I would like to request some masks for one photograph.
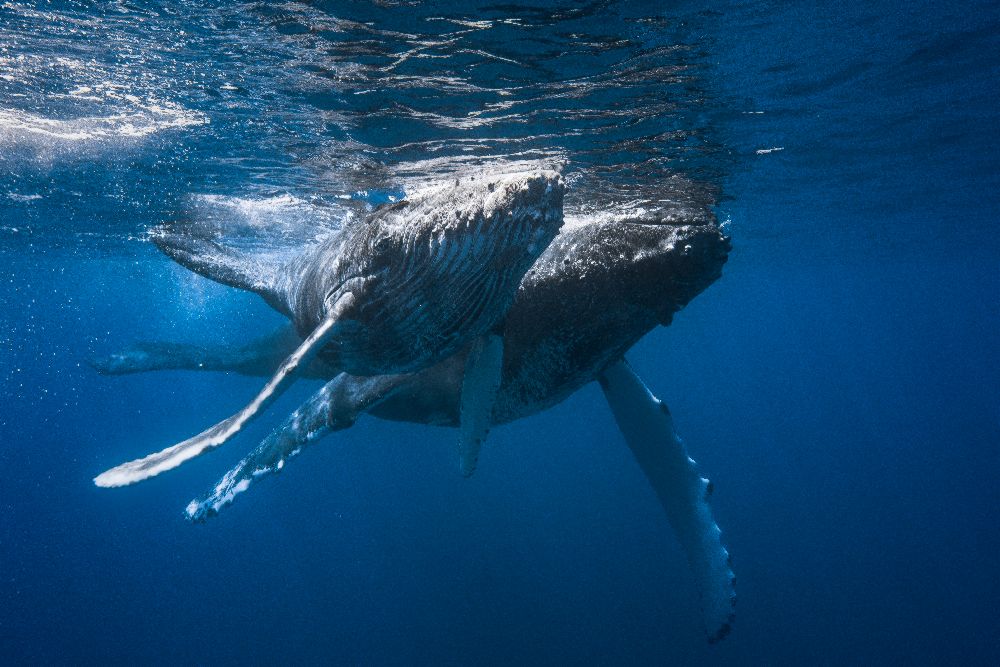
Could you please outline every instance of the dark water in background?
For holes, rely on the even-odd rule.
[[[993,3],[726,2],[405,5],[401,3],[9,3],[0,4],[0,643],[4,662],[295,662],[422,663],[995,664],[999,656],[995,556],[1000,543],[1000,245],[997,241],[1000,13]],[[205,200],[242,214],[235,244],[294,244],[311,232],[305,224],[331,225],[420,181],[498,158],[565,165],[574,213],[714,201],[735,242],[724,277],[665,328],[643,339],[629,359],[670,407],[691,450],[715,483],[714,508],[734,559],[739,597],[735,632],[717,647],[704,644],[690,575],[659,508],[625,448],[597,389],[590,386],[554,410],[493,431],[474,479],[455,473],[452,432],[367,419],[322,443],[206,525],[189,526],[180,512],[313,389],[304,381],[235,444],[172,473],[125,490],[97,490],[89,480],[108,466],[188,435],[242,404],[261,381],[237,376],[175,372],[118,378],[99,378],[82,360],[141,339],[242,342],[281,322],[255,298],[215,285],[173,265],[142,239],[146,229]],[[325,216],[313,221],[306,203],[320,203]]]

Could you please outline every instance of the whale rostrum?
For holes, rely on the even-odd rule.
[[[523,276],[555,236],[562,224],[563,181],[557,172],[543,171],[483,179],[467,178],[382,207],[362,221],[350,224],[272,273],[265,282],[247,275],[245,284],[231,261],[218,268],[222,281],[263,292],[268,301],[290,316],[303,340],[254,399],[234,415],[191,438],[146,457],[117,466],[95,477],[96,485],[108,487],[127,485],[157,475],[229,440],[292,384],[297,374],[317,355],[334,368],[359,376],[413,372],[452,356],[475,339],[488,335],[490,353],[471,357],[468,372],[473,380],[463,385],[466,428],[461,433],[477,442],[460,444],[463,451],[477,447],[486,433],[499,380],[502,343],[498,334]],[[190,268],[214,278],[215,264],[192,251],[191,242],[179,244],[174,258],[197,257]],[[160,244],[173,249],[168,235]]]

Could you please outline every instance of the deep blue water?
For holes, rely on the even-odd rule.
[[[229,3],[195,2],[5,3],[0,6],[0,654],[4,663],[713,664],[997,664],[1000,526],[1000,177],[1000,10],[995,3],[692,2],[559,4]],[[628,359],[670,408],[693,456],[715,483],[714,510],[733,558],[739,597],[734,632],[717,646],[705,643],[689,569],[648,486],[624,445],[597,386],[587,387],[554,409],[493,431],[474,478],[456,472],[451,431],[368,419],[323,441],[208,523],[190,526],[181,511],[319,385],[302,381],[238,442],[175,471],[126,490],[97,489],[90,480],[105,468],[191,435],[244,403],[261,381],[236,375],[177,371],[119,377],[99,377],[84,360],[142,340],[241,343],[282,322],[259,298],[211,283],[168,261],[143,236],[148,229],[202,202],[221,202],[269,225],[236,230],[239,244],[295,244],[313,230],[429,179],[493,158],[563,164],[571,186],[566,207],[577,212],[681,196],[665,177],[680,173],[700,184],[690,197],[714,202],[735,246],[721,280],[633,349]],[[308,201],[327,211],[319,220],[302,213]]]

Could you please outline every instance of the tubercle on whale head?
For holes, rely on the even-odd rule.
[[[540,210],[561,209],[565,190],[565,183],[562,177],[558,172],[550,170],[541,170],[522,174],[515,174],[508,176],[508,186],[512,199],[508,205],[514,209],[531,209]],[[490,188],[491,192],[495,191],[495,185]]]
[[[369,220],[385,218],[392,224],[403,224],[411,228],[419,227],[421,232],[436,236],[442,233],[450,235],[487,230],[498,231],[497,224],[508,229],[512,226],[532,228],[544,228],[554,235],[562,224],[562,211],[565,183],[560,173],[550,169],[504,172],[484,169],[465,173],[451,180],[443,180],[431,185],[416,188],[407,194],[406,199],[391,205],[385,205],[374,211]]]
[[[686,215],[665,220],[654,217],[631,217],[585,223],[572,221],[546,254],[541,272],[530,280],[543,280],[546,273],[562,276],[559,280],[570,280],[580,289],[586,288],[592,299],[618,305],[627,310],[636,308],[647,313],[651,323],[669,324],[674,314],[720,277],[731,243],[709,215]]]
[[[656,288],[659,293],[656,303],[659,322],[665,326],[670,324],[674,315],[721,276],[731,248],[731,240],[713,223],[677,227],[673,235],[663,237],[652,255],[653,271],[656,276]]]
[[[535,212],[543,218],[542,222],[557,228],[562,226],[562,218],[563,200],[565,192],[565,182],[560,174],[550,169],[531,173],[515,179],[513,191],[513,200],[508,204],[514,215],[530,215]]]
[[[484,214],[487,218],[496,211],[507,214],[514,225],[530,231],[530,240],[526,249],[528,253],[536,256],[543,251],[559,231],[563,224],[563,202],[565,191],[565,182],[559,172],[548,170],[509,175],[504,179],[502,192],[496,182],[490,182],[489,191],[500,196],[488,197],[485,203]]]

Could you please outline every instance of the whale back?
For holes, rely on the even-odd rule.
[[[497,404],[498,420],[505,421],[523,416],[526,405],[535,411],[558,403],[605,369],[654,328],[671,324],[675,314],[720,277],[730,249],[730,241],[711,216],[697,211],[677,219],[631,218],[582,225],[568,224],[524,278],[518,297],[508,314],[508,327],[518,335],[509,337],[510,356],[505,357],[504,380],[508,388]]]

